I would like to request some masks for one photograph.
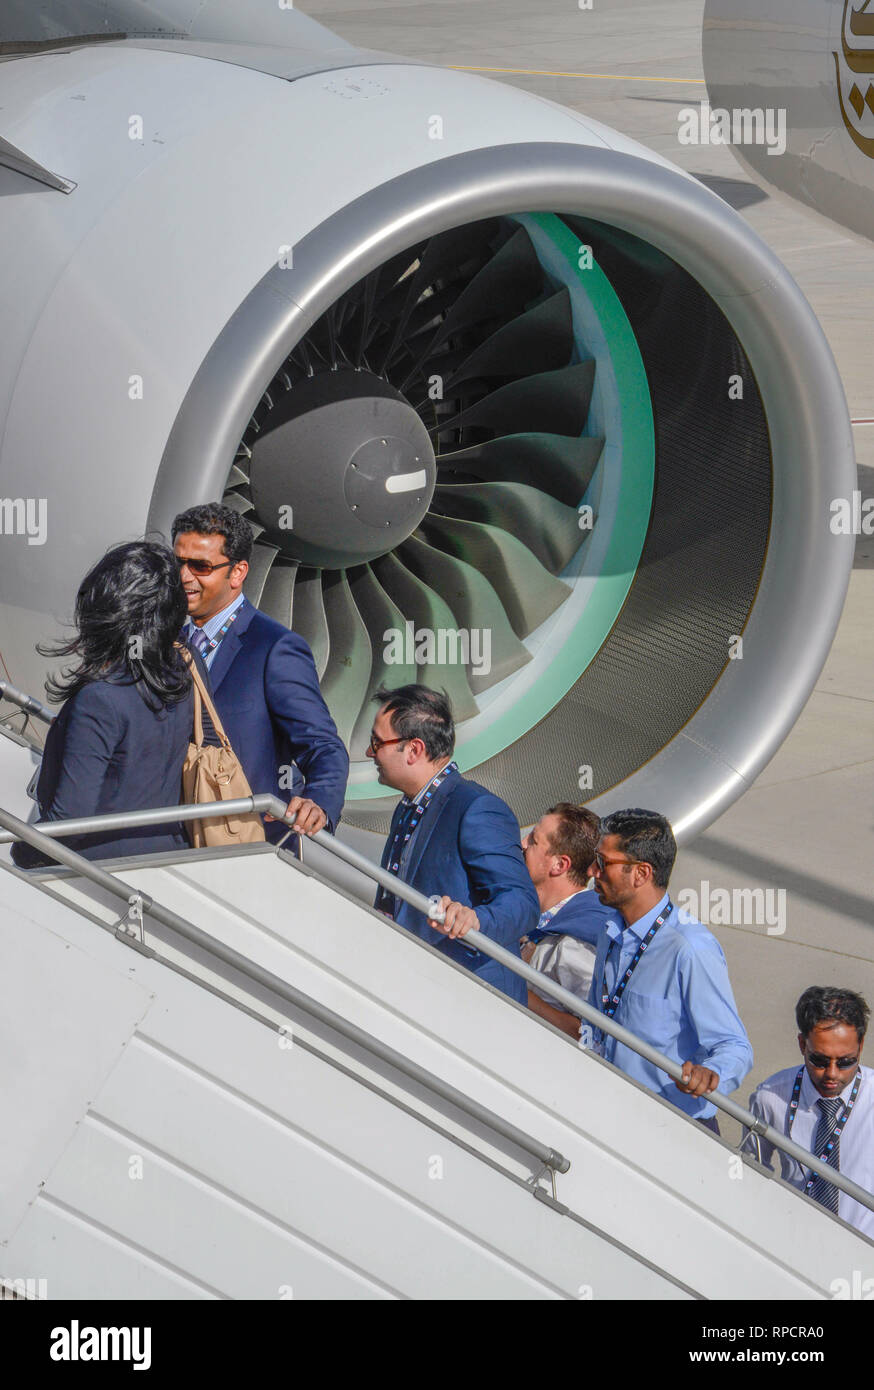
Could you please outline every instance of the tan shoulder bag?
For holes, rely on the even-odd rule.
[[[194,739],[189,745],[182,772],[182,798],[184,803],[204,804],[249,797],[252,792],[242,767],[231,746],[213,703],[207,692],[195,663],[186,648],[181,648],[193,679],[194,689]],[[194,847],[223,847],[264,841],[266,837],[261,817],[253,813],[245,816],[209,818],[187,822],[189,838]],[[217,747],[203,744],[203,723],[202,712],[205,704],[221,744]]]

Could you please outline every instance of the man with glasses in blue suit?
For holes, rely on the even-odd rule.
[[[380,707],[374,721],[368,754],[377,766],[379,781],[404,793],[394,812],[381,864],[427,897],[437,896],[446,914],[444,924],[437,924],[385,889],[378,890],[375,906],[397,922],[516,1001],[525,1004],[528,995],[525,980],[464,941],[473,928],[520,957],[519,939],[536,926],[539,912],[537,894],[524,863],[518,822],[507,804],[485,788],[463,777],[452,759],[455,737],[451,708],[446,695],[419,685],[408,685],[395,690],[381,689],[374,695]]]

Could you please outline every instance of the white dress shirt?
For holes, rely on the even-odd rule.
[[[529,964],[585,1002],[588,996],[594,969],[596,947],[567,934],[557,933],[546,937],[537,943]],[[576,891],[542,914],[538,923],[539,928],[549,931],[549,922],[567,902],[577,895]],[[527,988],[554,1008],[567,1012],[556,999],[529,981]],[[588,891],[581,888],[578,892]]]
[[[840,1136],[839,1172],[868,1191],[874,1193],[874,1070],[863,1066],[861,1083],[855,1104]],[[798,1067],[793,1066],[775,1074],[760,1084],[750,1099],[749,1109],[784,1135],[788,1134],[789,1104]],[[817,1102],[820,1097],[805,1068],[797,1110],[789,1138],[804,1148],[812,1151],[822,1112]],[[874,1239],[874,1212],[862,1206],[844,1192],[839,1192],[839,1216],[869,1238]],[[803,1191],[811,1171],[778,1149],[783,1179]],[[773,1169],[774,1146],[761,1138],[762,1161]],[[844,1104],[848,1102],[853,1086],[852,1080],[839,1095]]]

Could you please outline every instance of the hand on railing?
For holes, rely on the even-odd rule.
[[[707,1095],[714,1091],[718,1088],[720,1078],[717,1073],[703,1066],[687,1061],[682,1064],[682,1081],[678,1080],[674,1083],[681,1092],[697,1097]]]
[[[327,826],[327,816],[324,810],[313,801],[299,796],[294,796],[289,803],[283,821],[294,827],[295,831],[311,836],[316,834]],[[270,814],[264,814],[264,821],[276,821],[278,818]]]
[[[476,912],[472,909],[445,896],[431,899],[432,910],[437,909],[442,915],[442,919],[428,917],[428,925],[452,939],[463,937],[471,930],[479,930],[480,924]]]

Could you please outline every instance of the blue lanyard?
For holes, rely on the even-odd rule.
[[[437,789],[450,774],[458,771],[457,764],[453,761],[436,774],[418,803],[411,803],[404,808],[391,843],[387,866],[390,871],[397,874],[400,868],[400,862],[404,846],[408,843],[419,824]],[[377,907],[382,908],[383,904],[394,897],[386,890],[381,888],[377,898]]]
[[[206,638],[212,653],[218,646],[235,620],[241,608],[237,608],[230,614],[221,628],[217,633],[214,638]]]
[[[857,1098],[861,1082],[862,1073],[860,1068],[856,1074],[851,1094],[840,1117],[831,1132],[829,1140],[819,1158],[821,1162],[828,1160],[846,1124]],[[792,1128],[798,1108],[800,1093],[805,1069],[802,1065],[796,1076],[789,1105],[788,1130],[788,1137],[791,1137]],[[804,1189],[805,1195],[809,1195],[818,1175],[812,1171]]]
[[[610,998],[606,991],[606,958],[604,968],[604,979],[602,983],[602,1012],[609,1018],[613,1018],[629,982],[641,959],[654,937],[674,908],[669,898],[665,909],[655,921],[639,945],[637,950],[622,978],[617,984],[614,994]]]
[[[410,835],[418,825],[436,791],[449,774],[458,770],[456,762],[452,761],[433,778],[426,791],[418,803],[412,817]]]

